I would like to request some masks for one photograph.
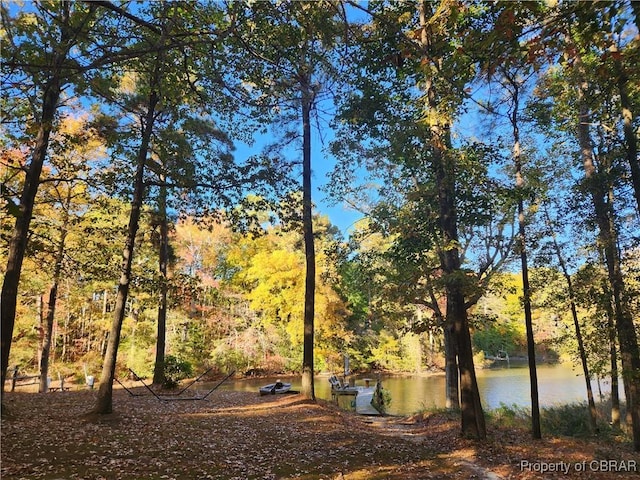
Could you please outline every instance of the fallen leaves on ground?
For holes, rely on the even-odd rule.
[[[44,394],[6,392],[2,423],[2,479],[80,479],[84,480],[121,479],[132,480],[155,479],[348,479],[352,480],[496,478],[529,480],[567,477],[559,472],[542,474],[522,468],[521,461],[576,464],[585,461],[587,472],[573,473],[569,477],[603,479],[638,478],[638,473],[600,472],[589,468],[590,462],[602,460],[632,460],[636,458],[628,444],[615,445],[564,438],[532,441],[528,433],[511,429],[492,428],[485,443],[460,438],[458,420],[445,414],[407,417],[364,417],[342,411],[327,402],[312,403],[302,400],[299,395],[280,395],[262,396],[249,392],[217,391],[204,400],[182,401],[161,401],[140,389],[136,393],[145,395],[132,397],[125,390],[114,389],[114,413],[109,415],[87,415],[94,403],[94,390]]]

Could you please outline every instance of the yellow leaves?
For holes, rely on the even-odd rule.
[[[247,295],[253,308],[263,312],[267,321],[287,323],[293,319],[302,319],[304,296],[304,261],[300,254],[280,249],[278,250],[257,252],[251,260],[246,273],[254,287]]]
[[[401,25],[405,25],[411,21],[412,14],[413,13],[408,11],[403,13],[398,17],[397,22],[397,23]]]
[[[232,282],[250,303],[251,309],[258,313],[264,325],[276,325],[282,327],[287,334],[292,347],[297,348],[302,344],[305,288],[306,262],[299,233],[293,232],[278,232],[274,230],[257,239],[239,237],[226,255],[227,261],[237,270]],[[316,251],[315,328],[318,342],[338,336],[344,338],[346,334],[344,320],[348,312],[345,306],[335,291],[325,280],[329,266],[325,253],[318,244]]]
[[[34,12],[20,12],[15,19],[15,26],[18,27],[18,30],[24,32],[33,31],[37,29],[38,23],[38,19]],[[7,36],[7,31],[3,26],[0,30],[0,40],[4,40]],[[23,2],[15,2],[13,3],[18,3],[18,7],[23,8]],[[14,35],[16,34],[14,30]]]
[[[137,88],[138,79],[138,75],[136,72],[128,71],[120,78],[118,89],[121,93],[131,95],[135,93]]]
[[[64,118],[59,127],[59,132],[65,135],[74,136],[79,134],[85,128],[86,116],[78,117],[74,117],[70,116]]]
[[[441,128],[446,125],[450,125],[452,121],[451,116],[448,112],[443,109],[436,109],[426,106],[423,110],[422,115],[419,121],[420,123],[429,127],[430,128]]]
[[[213,278],[221,294],[242,302],[248,309],[230,313],[239,324],[251,324],[247,339],[258,332],[272,332],[271,337],[278,338],[258,347],[269,349],[276,345],[294,353],[286,355],[299,355],[303,341],[303,322],[305,303],[305,285],[306,267],[304,250],[301,235],[297,232],[284,232],[274,227],[258,238],[233,234],[223,225],[206,230],[199,225],[187,220],[177,223],[173,243],[176,247],[176,257],[183,260],[178,269],[198,276],[202,282]],[[322,232],[330,226],[317,218],[316,270],[315,313],[316,344],[319,349],[335,344],[337,337],[342,341],[349,341],[345,320],[349,312],[341,299],[327,279],[336,279],[337,273],[329,270],[335,267],[327,257],[325,241],[332,240],[328,233],[326,239]]]
[[[32,12],[23,12],[16,20],[17,24],[23,27],[37,26],[38,22],[38,18],[36,14]],[[4,33],[4,28],[3,31]]]
[[[400,343],[398,339],[385,330],[382,330],[379,335],[379,341],[377,345],[371,349],[373,356],[378,359],[379,363],[384,367],[391,367],[396,358],[400,356]]]
[[[442,250],[445,251],[460,250],[461,246],[459,242],[451,240],[447,244],[443,245]]]
[[[53,139],[58,140],[64,147],[64,151],[63,156],[78,163],[83,163],[89,160],[94,160],[103,157],[106,153],[106,147],[98,135],[95,134],[93,130],[88,128],[88,124],[90,121],[89,115],[85,112],[82,113],[63,117]]]
[[[103,153],[107,150],[99,138],[91,132],[87,131],[87,125],[89,122],[89,116],[85,113],[78,116],[68,116],[63,119],[59,127],[58,131],[61,135],[73,138],[82,138],[82,141],[78,141],[79,145],[74,145],[74,150],[80,150],[84,153],[87,154],[93,150],[98,150]]]

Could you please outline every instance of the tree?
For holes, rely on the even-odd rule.
[[[40,189],[39,201],[46,205],[56,205],[60,217],[57,222],[51,217],[46,218],[44,227],[52,237],[53,263],[51,283],[46,303],[46,316],[43,328],[42,350],[40,364],[40,392],[48,392],[49,361],[59,285],[65,270],[68,253],[67,239],[71,230],[87,200],[86,175],[90,168],[90,160],[94,160],[102,154],[103,147],[92,131],[87,131],[87,118],[64,117],[57,133],[52,136],[53,150],[51,157],[52,169],[40,180],[46,187]],[[37,228],[39,222],[37,205],[34,209],[34,227]]]
[[[587,122],[589,116],[584,103],[581,103],[579,135],[586,180],[591,182],[591,189],[594,207],[599,227],[599,239],[605,254],[605,259],[613,295],[614,313],[620,346],[623,368],[623,378],[625,382],[625,390],[630,401],[628,407],[631,412],[634,442],[635,449],[640,451],[640,379],[636,378],[640,368],[640,356],[634,324],[628,307],[619,255],[616,248],[617,238],[611,205],[607,206],[605,198],[612,198],[604,192],[596,177],[598,173],[591,146]]]
[[[468,225],[459,225],[459,206],[463,203],[458,195],[463,163],[453,146],[450,132],[471,70],[465,59],[457,55],[460,50],[452,39],[465,35],[461,12],[455,2],[442,2],[435,5],[428,2],[419,2],[417,10],[413,4],[403,4],[371,11],[371,27],[362,30],[372,37],[363,40],[354,76],[358,84],[358,91],[347,100],[342,116],[348,135],[343,143],[348,146],[362,159],[389,157],[390,163],[370,161],[371,169],[376,168],[386,173],[402,172],[413,197],[424,199],[418,211],[423,215],[412,217],[419,226],[432,222],[435,228],[421,228],[414,240],[432,244],[437,259],[441,286],[445,293],[447,326],[452,332],[451,350],[457,358],[462,408],[462,429],[464,434],[481,438],[485,435],[484,418],[477,390],[467,312],[477,292],[471,294],[467,274],[463,268],[459,232]],[[394,184],[387,180],[377,195],[391,193],[390,198],[396,200],[391,189]],[[357,137],[362,134],[371,147],[363,146]],[[376,38],[385,38],[387,42],[376,44]],[[362,156],[363,150],[374,154]]]
[[[98,393],[93,412],[99,414],[108,414],[112,412],[112,392],[115,373],[117,356],[131,278],[135,241],[145,194],[145,169],[157,115],[156,108],[159,102],[169,100],[165,77],[168,71],[166,54],[165,50],[169,32],[167,26],[163,25],[160,34],[149,40],[153,50],[158,52],[146,63],[143,58],[140,63],[142,80],[141,102],[144,114],[140,119],[141,137],[135,160],[135,172],[130,212],[125,243],[122,254],[122,261],[113,318],[103,365]],[[168,18],[163,20],[168,23]]]
[[[634,447],[640,450],[640,410],[638,399],[640,380],[637,376],[640,366],[640,352],[638,348],[637,337],[630,310],[618,245],[621,239],[618,216],[623,209],[625,196],[620,194],[618,168],[621,164],[617,148],[612,145],[609,134],[605,134],[600,126],[607,124],[611,117],[607,92],[610,88],[609,75],[611,71],[601,67],[607,64],[608,55],[604,55],[603,46],[609,46],[603,40],[612,27],[620,19],[590,4],[588,9],[567,8],[558,12],[560,20],[556,26],[556,32],[563,32],[559,47],[564,55],[563,65],[571,64],[571,69],[561,70],[573,88],[564,93],[569,94],[574,108],[570,108],[574,122],[571,127],[576,137],[579,149],[578,157],[584,172],[583,190],[590,199],[590,217],[597,228],[598,248],[602,248],[612,299],[613,312],[623,367],[623,378],[632,420]],[[566,96],[560,91],[554,91],[555,109],[567,109]],[[558,124],[566,128],[565,120],[559,120]],[[597,127],[593,122],[598,116],[600,122]],[[555,78],[552,71],[546,79]],[[618,9],[614,7],[613,12],[619,13]],[[553,118],[558,121],[560,115]]]
[[[62,92],[68,89],[71,96],[85,92],[89,76],[97,70],[137,56],[141,52],[126,48],[127,38],[112,34],[120,29],[119,21],[123,16],[147,27],[150,26],[132,14],[120,16],[123,11],[109,2],[63,2],[37,2],[34,7],[19,11],[13,19],[11,9],[2,5],[2,20],[7,32],[7,44],[3,50],[3,83],[11,88],[13,99],[6,103],[7,110],[19,115],[26,115],[27,122],[16,122],[18,131],[26,125],[30,127],[11,137],[25,140],[33,132],[37,132],[31,144],[31,160],[28,166],[19,203],[12,211],[16,219],[9,250],[1,297],[3,314],[2,319],[1,361],[3,389],[15,320],[18,286],[27,243],[30,224],[42,169],[48,152],[50,135],[56,129],[56,117],[61,104],[60,99]],[[95,21],[98,4],[106,6],[108,11],[119,12],[115,17],[107,13]],[[32,113],[25,108],[30,102],[37,107]]]
[[[132,206],[110,342],[103,371],[103,382],[113,377],[115,363],[131,271],[131,261],[140,212],[147,193],[159,195],[161,210],[165,201],[179,203],[181,213],[188,214],[190,209],[203,211],[206,216],[221,216],[215,206],[228,207],[244,193],[243,188],[275,183],[280,177],[264,157],[253,157],[240,166],[229,152],[233,147],[231,140],[220,128],[230,114],[240,108],[232,96],[224,93],[226,77],[234,77],[229,71],[222,74],[221,64],[227,60],[227,52],[219,42],[230,31],[229,19],[217,5],[204,5],[171,4],[149,7],[148,13],[158,25],[148,22],[150,33],[140,38],[140,48],[155,53],[128,64],[122,81],[133,85],[129,97],[115,98],[115,103],[123,104],[136,116],[144,112],[139,125],[140,143],[136,153]],[[107,413],[110,409],[111,386],[101,387],[96,411]],[[96,88],[108,98],[113,98],[97,81]],[[157,349],[162,350],[162,324]],[[239,135],[244,131],[236,127],[235,132]],[[214,109],[215,113],[205,113],[208,108]],[[162,310],[158,316],[162,323]]]
[[[428,111],[431,115],[428,121],[431,136],[432,162],[438,198],[440,229],[442,245],[440,253],[443,273],[448,276],[446,289],[447,301],[447,320],[451,323],[455,337],[460,378],[460,397],[463,434],[481,439],[486,436],[486,428],[474,369],[472,347],[467,315],[463,279],[459,251],[458,222],[456,210],[456,173],[454,163],[446,151],[452,143],[446,132],[450,127],[450,120],[447,114],[441,108],[442,99],[433,78],[427,77],[425,81],[426,99]],[[435,15],[431,5],[424,1],[420,5],[420,45],[424,59],[432,59],[434,69],[441,67],[443,60],[442,53],[433,48],[441,34],[434,26]]]
[[[613,5],[611,9],[605,11],[596,9],[579,10],[576,5],[564,6],[560,8],[546,7],[533,3],[518,5],[498,5],[488,11],[497,17],[492,21],[496,26],[495,31],[485,36],[490,43],[481,47],[492,53],[485,60],[487,73],[491,75],[502,67],[520,64],[522,55],[526,55],[527,64],[532,68],[533,72],[544,72],[541,78],[553,78],[555,74],[555,67],[551,67],[559,49],[574,67],[580,66],[580,60],[576,61],[576,55],[580,49],[574,43],[573,48],[568,49],[561,44],[574,35],[586,40],[585,44],[591,44],[587,49],[599,49],[603,43],[603,31],[610,29],[619,33],[619,29],[624,27],[625,21],[619,5]],[[610,28],[601,29],[597,24],[602,21],[610,23]],[[580,127],[584,132],[589,129],[584,116]],[[511,90],[516,91],[515,78],[510,79]],[[564,33],[560,40],[557,33],[563,31],[567,28],[573,33]],[[578,28],[567,27],[563,25],[575,24],[579,17]],[[540,14],[546,12],[546,20],[540,21]],[[585,153],[586,143],[581,142],[581,150]]]
[[[302,251],[304,241],[299,229],[278,225],[269,228],[264,235],[257,238],[245,236],[236,239],[225,255],[226,268],[235,273],[222,283],[247,300],[251,309],[258,318],[251,324],[256,330],[266,332],[271,339],[280,337],[274,346],[262,345],[266,357],[290,358],[286,369],[298,369],[298,361],[302,360],[305,338],[303,325],[304,313],[304,304],[300,302],[306,289],[306,257]],[[336,233],[324,217],[314,216],[315,241],[317,246],[318,278],[316,283],[314,335],[315,339],[316,363],[324,369],[329,368],[335,369],[332,352],[339,350],[352,339],[352,335],[347,329],[343,319],[345,307],[333,288],[335,276],[332,266],[335,260],[330,250]]]
[[[271,109],[275,107],[283,113],[276,119],[284,125],[299,125],[299,132],[287,131],[281,138],[285,144],[295,139],[301,139],[302,165],[302,227],[304,235],[306,266],[304,305],[304,351],[302,369],[302,393],[306,398],[315,399],[314,384],[314,327],[315,305],[316,261],[312,216],[311,181],[311,126],[312,116],[331,83],[337,78],[336,66],[331,60],[331,51],[340,32],[339,26],[341,12],[335,2],[327,1],[315,3],[305,2],[273,4],[265,3],[255,3],[240,13],[248,17],[241,24],[243,28],[235,33],[239,42],[257,62],[255,71],[246,73],[246,81],[257,90],[254,97],[258,107]]]
[[[77,65],[71,55],[73,47],[83,48],[95,13],[95,5],[63,1],[50,4],[37,4],[35,12],[20,12],[17,19],[11,19],[6,6],[2,7],[2,24],[8,29],[9,48],[3,48],[3,56],[9,60],[4,62],[6,83],[17,89],[25,77],[31,79],[35,88],[39,91],[39,111],[32,124],[37,132],[18,205],[15,225],[10,243],[1,297],[2,313],[1,351],[2,385],[3,390],[7,371],[16,312],[16,306],[19,280],[27,244],[30,225],[41,173],[47,154],[50,136],[55,126],[61,92],[77,72]],[[26,54],[26,62],[19,62],[16,56]],[[50,45],[51,49],[41,49],[42,45]]]
[[[166,328],[168,301],[168,274],[169,252],[169,226],[167,212],[167,192],[165,186],[161,186],[158,199],[158,212],[157,214],[159,234],[158,241],[158,255],[159,291],[157,325],[156,353],[154,367],[153,384],[162,384],[166,383],[165,370]],[[161,176],[160,181],[165,180]]]
[[[547,205],[543,205],[543,211],[549,231],[549,235],[554,254],[557,258],[563,276],[565,280],[575,332],[579,355],[582,366],[586,384],[588,408],[590,426],[593,433],[598,432],[596,413],[596,408],[591,383],[592,377],[589,370],[587,355],[584,342],[577,311],[577,299],[575,290],[566,259],[565,259],[558,241],[556,230],[551,220]],[[612,402],[616,393],[612,393]],[[615,386],[612,383],[612,392]]]
[[[116,360],[129,287],[134,250],[134,246],[142,205],[144,193],[144,172],[151,134],[153,128],[156,106],[159,100],[157,78],[151,81],[152,90],[149,94],[146,114],[143,125],[143,132],[136,162],[137,167],[134,183],[134,191],[131,206],[131,210],[123,254],[123,258],[114,315],[100,381],[100,386],[94,409],[94,413],[107,414],[112,412],[112,396],[113,380],[115,376]],[[157,75],[160,68],[157,64],[155,74]]]
[[[535,341],[533,327],[528,257],[527,221],[524,200],[528,193],[525,184],[523,172],[523,159],[520,132],[521,95],[529,74],[519,59],[514,59],[511,67],[497,68],[501,75],[503,87],[508,93],[510,104],[509,120],[512,131],[513,139],[512,157],[514,164],[517,204],[518,228],[516,249],[520,257],[523,286],[523,305],[527,338],[527,350],[530,378],[532,432],[533,438],[541,439],[540,417],[536,363]]]
[[[638,82],[637,69],[631,68],[640,60],[638,53],[640,42],[640,33],[636,33],[630,42],[624,38],[628,35],[629,27],[625,21],[615,18],[624,15],[625,7],[625,2],[619,2],[615,7],[611,22],[614,27],[609,35],[609,54],[610,60],[613,64],[613,79],[617,88],[624,139],[624,148],[625,152],[636,202],[636,208],[640,218],[640,162],[638,152],[638,137],[634,129],[634,123],[637,119],[638,105],[638,97],[632,95],[633,85]],[[640,10],[636,2],[630,2],[634,11],[635,25],[637,32],[640,26]]]

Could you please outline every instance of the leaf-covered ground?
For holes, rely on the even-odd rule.
[[[640,458],[633,453],[629,444],[610,444],[565,438],[548,438],[533,442],[527,432],[491,426],[487,442],[479,443],[459,438],[459,422],[445,415],[398,417],[364,417],[342,411],[330,404],[303,402],[299,395],[262,396],[247,392],[215,391],[206,400],[186,401],[160,401],[141,388],[134,391],[142,395],[134,397],[121,389],[114,389],[114,414],[105,416],[86,415],[93,405],[94,391],[77,391],[42,394],[28,393],[5,393],[1,437],[1,479],[131,479],[353,479],[543,479],[568,478],[601,479],[640,478]],[[639,464],[632,472],[604,472],[600,460],[615,461],[616,470]],[[570,464],[570,472],[536,472],[545,466],[559,469]],[[529,462],[531,469],[523,468],[523,462]]]

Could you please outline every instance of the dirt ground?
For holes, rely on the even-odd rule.
[[[159,400],[143,389],[137,388],[134,397],[122,389],[114,389],[114,413],[106,416],[87,416],[93,405],[95,391],[85,390],[42,394],[10,392],[5,394],[1,430],[1,479],[84,479],[194,479],[363,479],[543,479],[572,478],[608,480],[640,477],[640,456],[633,452],[630,444],[548,437],[534,442],[528,432],[490,425],[488,439],[482,443],[460,438],[458,420],[445,414],[404,417],[364,417],[340,410],[328,402],[308,403],[295,394],[264,396],[249,392],[216,391],[204,400]],[[181,396],[201,397],[205,392],[188,391]]]

